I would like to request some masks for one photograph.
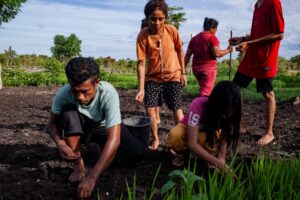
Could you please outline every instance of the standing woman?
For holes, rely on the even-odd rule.
[[[193,53],[192,67],[193,73],[197,80],[200,87],[199,90],[199,96],[209,96],[211,93],[216,79],[217,69],[217,58],[225,55],[233,51],[233,47],[229,46],[225,50],[221,50],[219,46],[219,40],[215,35],[217,31],[218,21],[212,18],[205,17],[203,28],[205,30],[201,32],[191,39],[185,57],[185,65],[188,64],[191,56]]]
[[[184,56],[182,49],[182,43],[177,30],[174,26],[166,23],[168,15],[168,6],[164,0],[151,0],[145,5],[144,12],[146,19],[148,22],[148,27],[141,30],[137,38],[137,54],[138,62],[137,66],[138,80],[139,81],[137,94],[135,100],[140,103],[144,101],[146,110],[148,115],[152,121],[151,127],[153,139],[153,142],[149,148],[153,150],[157,150],[159,143],[156,112],[154,108],[161,104],[162,98],[167,105],[168,109],[173,111],[173,118],[176,125],[183,117],[183,112],[181,106],[181,88],[187,85],[187,80],[185,74]],[[146,58],[148,62],[146,67]]]

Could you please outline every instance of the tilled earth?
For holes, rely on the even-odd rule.
[[[0,90],[0,200],[15,199],[63,200],[76,198],[76,184],[68,184],[68,177],[72,170],[72,164],[61,160],[54,144],[50,138],[45,132],[45,125],[49,116],[51,101],[58,87],[10,87]],[[264,113],[265,105],[263,101],[245,101],[243,110],[247,133],[241,136],[238,151],[239,160],[250,160],[262,152],[275,159],[290,158],[299,155],[300,151],[300,104],[294,106],[292,101],[277,102],[277,110],[274,127],[276,140],[265,147],[260,147],[254,143],[263,132],[265,127]],[[150,190],[155,174],[160,164],[161,166],[155,186],[155,199],[161,199],[159,190],[167,180],[169,172],[175,169],[171,164],[172,156],[163,143],[157,152],[150,152],[142,159],[136,162],[120,156],[116,157],[111,165],[99,179],[94,193],[91,199],[97,199],[98,195],[103,199],[119,199],[123,193],[123,199],[127,199],[126,180],[131,187],[133,183],[133,178],[135,175],[137,186],[136,190],[138,199],[142,199],[145,192]],[[119,90],[121,109],[123,118],[139,115],[144,115],[144,107],[134,103],[135,90]],[[171,113],[165,108],[161,109],[161,123],[159,127],[159,134],[162,141],[173,125]],[[91,168],[95,163],[98,155],[94,148],[83,147],[82,153],[87,163],[87,167]],[[183,95],[185,112],[193,96]]]

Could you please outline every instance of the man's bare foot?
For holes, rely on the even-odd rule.
[[[160,118],[157,118],[156,120],[157,124],[160,124],[161,122]]]
[[[274,135],[272,134],[266,134],[262,136],[256,143],[260,145],[265,145],[269,143],[274,139]]]
[[[154,140],[150,146],[148,148],[153,151],[157,150],[159,145],[159,140]]]
[[[73,171],[69,177],[68,181],[73,183],[76,182],[81,182],[85,176],[85,168],[83,162],[83,161],[81,158],[80,161],[76,161],[79,163],[75,163],[74,166]]]

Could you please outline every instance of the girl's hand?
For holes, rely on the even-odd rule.
[[[181,77],[181,81],[180,79],[181,83],[182,88],[183,87],[187,86],[187,79],[185,74],[182,74]]]
[[[230,174],[233,173],[233,170],[231,169],[230,168],[224,161],[224,164],[222,165],[217,166],[218,173],[220,173],[221,174],[223,170],[224,170],[226,174]],[[235,173],[234,176],[235,181],[238,181],[238,177]]]
[[[144,98],[144,91],[139,91],[135,98],[135,101],[139,103],[142,103]]]

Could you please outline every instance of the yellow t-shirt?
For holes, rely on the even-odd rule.
[[[182,123],[178,123],[175,127],[171,129],[168,135],[167,142],[170,146],[170,148],[171,148],[177,152],[181,152],[187,149],[187,127],[186,125]],[[217,147],[215,143],[211,146],[208,144],[206,142],[207,133],[205,132],[199,132],[198,137],[198,143],[205,149],[210,153],[216,152],[217,151]],[[217,141],[218,141],[221,136],[221,130],[219,130],[214,133],[214,140]]]

